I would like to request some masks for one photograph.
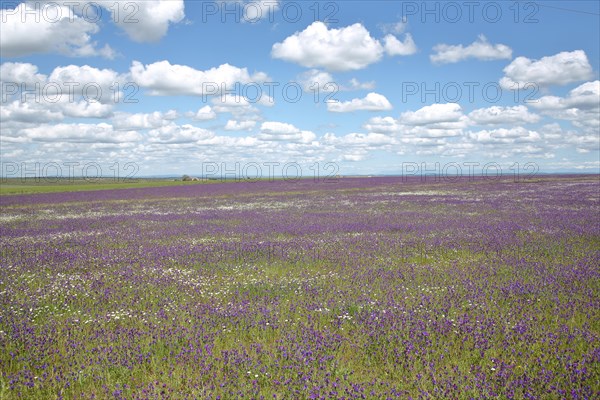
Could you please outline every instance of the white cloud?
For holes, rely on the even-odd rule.
[[[357,162],[361,161],[365,159],[367,154],[366,152],[360,152],[362,153],[346,154],[342,155],[342,159],[346,161]]]
[[[71,94],[75,96],[82,96],[84,89],[88,98],[98,100],[104,103],[110,103],[120,99],[117,90],[123,90],[123,84],[127,81],[125,77],[110,69],[99,69],[86,65],[80,66],[76,65],[58,66],[53,70],[49,76],[38,73],[38,67],[28,63],[13,63],[7,62],[0,66],[1,81],[7,83],[25,84],[27,92],[35,91],[35,84],[40,84],[39,92],[49,93],[49,97],[55,94],[64,94],[66,98]]]
[[[359,133],[352,133],[341,136],[337,136],[332,133],[328,133],[323,136],[322,141],[324,145],[341,152],[341,159],[347,161],[361,161],[365,159],[369,156],[369,152],[373,150],[390,150],[395,143],[395,141],[392,137],[382,134],[372,132],[367,134]]]
[[[461,45],[438,44],[432,49],[437,53],[430,55],[430,60],[435,63],[454,63],[471,58],[487,61],[491,60],[508,59],[512,59],[512,49],[504,44],[490,44],[484,35],[480,35],[476,41],[465,47]]]
[[[311,143],[316,139],[316,135],[310,131],[304,131],[297,128],[294,125],[286,123],[271,121],[261,123],[260,132],[258,138],[264,141],[286,141],[304,143]]]
[[[92,0],[78,3],[90,3],[97,4],[111,11],[111,20],[128,35],[129,38],[137,42],[156,42],[166,35],[169,25],[182,21],[185,16],[184,10],[185,6],[183,0],[145,0],[141,1],[121,0]],[[116,10],[119,14],[114,14]]]
[[[540,118],[537,114],[530,113],[526,106],[520,105],[519,106],[507,107],[495,106],[477,109],[468,114],[468,116],[473,123],[480,125],[514,124],[522,124],[539,122]]]
[[[111,143],[134,142],[141,140],[141,135],[134,131],[115,131],[111,125],[105,123],[93,124],[61,124],[52,125],[41,125],[36,127],[23,129],[21,133],[30,140],[41,142],[54,142],[58,143],[62,142],[77,143]]]
[[[581,135],[571,134],[566,137],[566,142],[569,144],[574,145],[578,153],[588,153],[592,151],[596,152],[600,151],[600,137],[596,134]]]
[[[311,69],[299,75],[298,80],[299,82],[305,92],[316,92],[314,91],[331,92],[336,91],[339,87],[330,73],[316,69]]]
[[[257,22],[262,19],[269,17],[269,14],[279,9],[279,1],[275,0],[252,0],[254,1],[245,2],[243,6],[243,18],[245,22]]]
[[[406,29],[408,25],[408,22],[405,16],[402,20],[394,23],[384,23],[379,25],[379,27],[384,33],[399,34],[403,33]]]
[[[317,21],[307,27],[304,31],[296,33],[286,38],[283,42],[274,44],[271,53],[273,57],[296,63],[309,68],[321,67],[333,71],[344,71],[361,69],[380,60],[383,54],[384,49],[378,40],[374,39],[363,25],[359,23],[337,29],[329,29],[323,22]]]
[[[248,130],[252,128],[256,125],[256,121],[251,120],[241,121],[232,120],[228,120],[224,128],[226,130],[231,131],[235,131]]]
[[[371,132],[389,134],[393,134],[398,133],[402,130],[403,126],[399,124],[397,120],[392,117],[374,117],[369,120],[363,127]]]
[[[600,81],[596,79],[596,81],[584,83],[570,91],[564,105],[568,107],[589,108],[600,108]]]
[[[92,36],[100,31],[100,25],[95,22],[94,10],[102,11],[98,6],[111,13],[110,20],[126,33],[130,39],[139,42],[155,42],[165,36],[170,24],[180,22],[184,17],[184,0],[148,0],[142,1],[120,0],[87,0],[72,2],[59,0],[55,1],[26,1],[11,9],[0,10],[2,21],[2,35],[0,35],[0,48],[3,57],[16,57],[42,53],[55,53],[79,57],[100,56],[111,59],[115,57],[115,51],[107,44],[100,48],[97,42],[92,40]],[[85,9],[85,15],[81,14]]]
[[[49,76],[38,73],[37,66],[25,63],[5,63],[0,66],[4,91],[2,108],[6,108],[4,114],[7,120],[17,120],[26,113],[39,112],[38,116],[32,116],[32,120],[48,117],[54,120],[65,117],[82,118],[102,118],[109,117],[115,104],[123,99],[123,82],[125,78],[114,71],[107,69],[102,70],[85,65],[81,66],[70,65],[63,67],[56,67]],[[8,107],[4,104],[14,100],[23,101],[16,109],[14,104]]]
[[[451,143],[447,142],[441,145],[439,155],[446,157],[465,157],[470,155],[472,156],[477,150],[477,146],[472,143],[461,141],[459,142],[453,142]]]
[[[531,106],[539,110],[543,114],[556,119],[560,119],[572,121],[573,125],[577,127],[582,128],[587,132],[597,134],[600,129],[600,81],[594,81],[592,82],[587,82],[571,90],[565,97],[551,96],[544,96],[534,102],[530,103]]]
[[[65,96],[64,101],[58,103],[63,114],[68,117],[79,118],[107,118],[112,114],[113,104],[105,104],[94,101],[85,101],[85,100],[74,102],[67,101]]]
[[[214,137],[198,141],[198,144],[203,145],[216,146],[220,146],[215,152],[216,155],[221,155],[223,151],[231,151],[236,152],[237,150],[248,151],[247,148],[252,148],[256,150],[260,149],[264,144],[259,142],[257,138],[246,136],[242,137],[220,136],[214,136]]]
[[[38,73],[38,66],[28,63],[15,63],[7,62],[0,65],[0,79],[2,82],[9,83],[24,84],[33,86],[36,83],[45,83],[47,76],[43,74]]]
[[[373,81],[363,82],[359,82],[357,79],[353,78],[349,81],[349,86],[344,86],[343,85],[342,90],[371,90],[375,88],[375,82]]]
[[[442,125],[447,126],[450,124],[463,127],[467,121],[463,114],[461,106],[456,103],[437,104],[427,105],[416,111],[408,111],[401,114],[399,121],[404,124],[416,126],[421,125]]]
[[[256,120],[260,118],[260,110],[254,105],[255,103],[245,99],[247,98],[230,95],[228,96],[220,96],[214,97],[211,101],[213,105],[212,110],[217,113],[231,113],[236,119],[251,120]]]
[[[500,84],[503,88],[514,89],[523,88],[525,84],[530,83],[543,87],[553,85],[563,85],[574,82],[585,80],[591,78],[592,74],[592,68],[584,51],[582,50],[577,50],[570,52],[562,52],[552,56],[548,56],[544,57],[539,60],[534,60],[524,57],[518,57],[503,69],[505,76],[500,79]]]
[[[208,105],[201,107],[196,113],[192,113],[192,118],[196,120],[202,121],[203,120],[210,120],[215,119],[217,115],[216,114],[214,110]]]
[[[340,91],[369,90],[374,89],[375,85],[374,81],[364,82],[359,82],[356,78],[352,78],[347,84],[339,84],[330,73],[316,69],[311,69],[298,76],[297,80],[305,92],[310,93],[332,93]]]
[[[537,142],[541,141],[541,135],[535,131],[528,130],[522,127],[515,127],[513,128],[500,128],[492,130],[483,130],[475,132],[469,132],[468,136],[475,141],[484,144],[510,144],[528,142]]]
[[[600,107],[600,81],[587,82],[570,91],[566,97],[550,96],[544,96],[530,103],[532,107],[545,111],[558,110],[562,110],[574,108],[589,109],[596,109]]]
[[[332,133],[328,133],[323,136],[323,142],[327,144],[333,144],[338,146],[347,147],[351,146],[354,147],[364,147],[373,148],[388,145],[394,143],[394,139],[389,136],[382,134],[372,132],[367,134],[359,133],[352,133],[339,137]]]
[[[377,111],[392,110],[392,106],[385,96],[372,92],[367,94],[365,98],[360,99],[356,98],[346,102],[332,101],[327,102],[327,110],[333,112],[351,112],[360,110]]]
[[[203,71],[197,70],[191,67],[183,65],[173,65],[164,60],[147,65],[144,65],[138,61],[133,61],[130,72],[134,82],[144,88],[149,89],[151,95],[203,95],[220,94],[223,88],[231,89],[236,82],[242,83],[261,82],[266,78],[266,74],[261,73],[250,75],[246,68],[240,68],[227,64],[223,64],[218,67]]]
[[[562,129],[558,123],[553,123],[549,124],[546,124],[542,126],[540,130],[542,133],[543,138],[547,140],[548,141],[553,141],[561,139],[563,137],[563,133]]]
[[[187,124],[181,126],[174,124],[171,124],[149,131],[149,137],[148,141],[151,143],[174,144],[178,144],[191,143],[213,138],[215,136],[213,132]]]
[[[441,153],[441,148],[448,143],[445,138],[440,138],[418,137],[409,135],[401,138],[400,141],[405,144],[416,146],[425,147],[434,147],[438,148],[438,152],[432,152],[431,154],[437,154]],[[417,152],[417,154],[425,154],[427,153],[421,152]]]
[[[430,140],[420,140],[425,139],[456,137],[463,134],[463,129],[468,126],[469,119],[462,112],[460,105],[453,103],[445,104],[434,104],[427,106],[415,111],[407,111],[402,113],[398,119],[390,117],[377,117],[369,119],[363,127],[370,132],[391,135],[399,135],[405,143],[412,143],[413,140],[420,145],[425,145],[434,142]]]
[[[463,128],[466,124],[465,125],[462,121],[454,123],[440,123],[421,126],[405,126],[402,130],[404,137],[427,138],[441,138],[456,137],[463,134]]]
[[[112,119],[112,124],[115,129],[120,130],[126,130],[149,129],[169,125],[171,121],[177,118],[177,111],[171,110],[165,113],[157,111],[150,113],[138,113],[134,114],[119,112],[114,115]]]
[[[391,117],[379,117],[371,118],[363,127],[371,132],[387,134],[400,134],[404,137],[427,138],[425,137],[436,138],[458,136],[462,134],[462,130],[468,125],[468,119],[462,112],[462,108],[457,103],[436,104],[438,103],[427,106],[423,106],[420,110],[403,112],[397,120]]]
[[[105,104],[117,102],[120,100],[120,93],[116,92],[117,88],[121,91],[126,81],[125,77],[110,69],[99,69],[85,65],[83,66],[70,65],[63,67],[56,67],[52,72],[48,78],[48,82],[58,83],[63,90],[62,93],[67,94],[70,92],[69,85],[74,82],[73,91],[76,96],[84,96],[84,91],[86,96],[92,100],[97,100]],[[61,97],[69,97],[66,95]]]
[[[38,103],[27,103],[16,100],[7,105],[3,104],[0,107],[0,119],[3,125],[9,121],[13,121],[27,123],[42,123],[62,120],[64,117],[63,113],[59,111],[55,111],[43,108]]]
[[[588,133],[584,132],[571,130],[565,131],[562,129],[558,123],[544,125],[540,130],[543,134],[543,137],[546,141],[548,147],[555,148],[564,148],[574,146],[576,151],[579,153],[587,153],[600,150],[600,137],[598,127],[595,130]]]
[[[397,56],[395,55],[404,56],[411,55],[416,53],[417,49],[416,45],[410,33],[407,33],[403,42],[399,41],[394,35],[389,34],[384,37],[385,49],[386,53],[391,56]]]
[[[39,2],[22,3],[13,8],[0,10],[0,17],[2,21],[2,33],[0,37],[0,51],[3,57],[17,57],[42,53],[57,53],[72,56],[95,56],[99,55],[108,58],[114,58],[114,51],[107,45],[99,49],[97,43],[92,40],[91,36],[99,31],[98,25],[74,14],[69,7],[62,6],[55,2],[44,3]]]

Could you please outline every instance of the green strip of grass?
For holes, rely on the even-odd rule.
[[[56,182],[46,182],[24,181],[17,179],[11,179],[0,182],[0,195],[14,195],[44,193],[74,192],[79,191],[138,188],[172,186],[203,184],[205,182],[187,182],[162,179],[144,179],[126,180],[118,182],[108,179],[103,181],[69,180],[64,180]]]

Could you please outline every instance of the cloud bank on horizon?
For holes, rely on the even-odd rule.
[[[400,173],[403,163],[459,163],[538,164],[541,170],[600,172],[600,42],[600,3],[581,1],[557,2],[552,9],[540,3],[466,2],[427,2],[344,2],[244,1],[122,0],[30,1],[2,3],[0,33],[0,152],[4,176],[18,166],[56,162],[137,163],[142,175],[195,173],[206,163],[295,163],[306,166],[335,163],[343,174]]]

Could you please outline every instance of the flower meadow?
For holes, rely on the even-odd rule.
[[[307,180],[215,183],[168,187],[6,196],[0,197],[0,399],[464,399],[476,398],[523,399],[592,399],[600,397],[600,185],[598,175],[539,176],[528,180],[472,178],[447,181],[402,177],[342,178],[334,182]]]

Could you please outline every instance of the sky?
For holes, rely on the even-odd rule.
[[[547,172],[600,172],[600,1],[447,2],[377,1],[185,1],[179,0],[1,1],[0,50],[0,149],[2,176],[134,176],[183,175],[244,177],[397,174],[504,174]]]

